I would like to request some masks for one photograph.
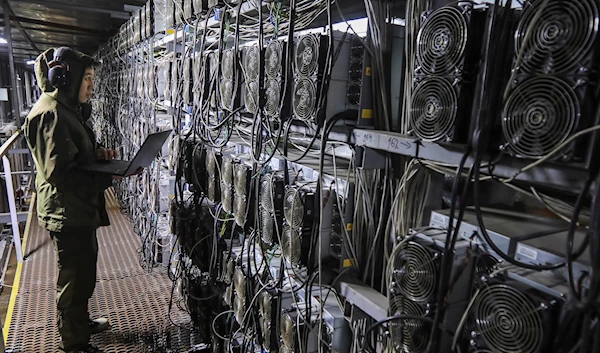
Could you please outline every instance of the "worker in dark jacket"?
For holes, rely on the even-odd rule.
[[[98,63],[91,57],[62,46],[56,50],[49,49],[37,58],[35,67],[38,84],[44,93],[32,108],[24,125],[24,134],[33,156],[37,170],[36,186],[37,192],[37,211],[40,224],[49,231],[54,243],[58,264],[57,297],[58,325],[61,338],[60,351],[68,353],[101,353],[102,351],[88,344],[90,335],[108,328],[108,321],[104,318],[89,320],[88,299],[92,296],[95,286],[98,248],[96,234],[97,227],[110,225],[105,206],[104,192],[112,183],[112,176],[91,174],[78,170],[78,165],[91,162],[97,159],[113,159],[117,152],[99,147],[91,129],[86,123],[92,108],[88,103],[94,87],[94,68]]]

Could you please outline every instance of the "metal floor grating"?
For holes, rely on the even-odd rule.
[[[139,237],[133,233],[131,224],[125,215],[121,214],[113,191],[107,191],[107,206],[112,226],[100,228],[98,233],[99,253],[97,285],[94,295],[90,301],[90,313],[92,317],[107,317],[112,325],[110,330],[93,336],[92,343],[108,353],[146,353],[193,352],[198,336],[191,328],[189,316],[174,304],[169,321],[168,308],[173,286],[167,275],[165,268],[157,268],[148,274],[140,265],[138,251],[141,243]],[[39,226],[36,217],[33,217],[27,244],[24,253],[29,255],[23,265],[20,286],[12,317],[6,351],[14,353],[36,353],[57,352],[59,338],[56,326],[55,294],[56,266],[53,246],[47,231]]]

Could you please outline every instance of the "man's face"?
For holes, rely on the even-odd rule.
[[[86,68],[79,92],[78,99],[80,103],[84,103],[88,102],[92,95],[94,87],[94,68],[90,67],[91,68]]]

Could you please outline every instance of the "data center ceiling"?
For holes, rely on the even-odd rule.
[[[121,24],[128,20],[133,12],[144,4],[146,0],[16,0],[8,1],[15,62],[21,64],[36,57],[40,52],[48,48],[65,45],[87,53],[93,53],[97,48],[99,44],[105,42],[108,38],[116,33]],[[6,36],[4,16],[4,9],[0,5],[0,10],[3,14],[0,18],[0,31],[2,35]],[[6,58],[8,54],[8,48],[5,44],[0,46],[0,58]]]

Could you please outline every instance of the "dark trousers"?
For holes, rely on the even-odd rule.
[[[58,328],[61,338],[60,349],[65,352],[77,351],[87,345],[90,337],[88,305],[88,301],[95,289],[98,246],[95,228],[83,227],[64,227],[61,232],[50,232],[54,245],[58,264],[57,299]]]

